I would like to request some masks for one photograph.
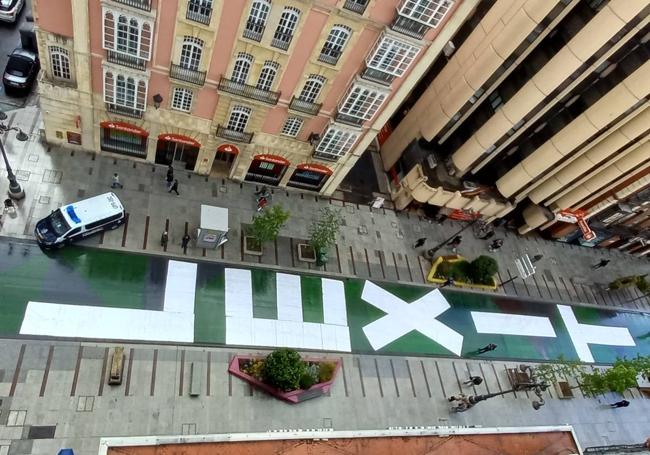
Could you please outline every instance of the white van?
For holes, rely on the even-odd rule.
[[[115,229],[124,222],[125,214],[122,203],[114,193],[109,192],[74,203],[63,206],[53,212],[48,216],[37,223],[34,231],[39,245],[45,248],[57,248],[108,229]]]

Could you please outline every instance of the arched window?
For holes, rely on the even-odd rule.
[[[153,24],[137,16],[131,16],[125,12],[124,13],[110,10],[105,8],[103,15],[103,47],[108,50],[117,52],[149,61],[152,42],[152,30]]]
[[[300,14],[300,10],[292,7],[286,7],[283,11],[277,28],[275,32],[274,39],[282,41],[290,42],[299,19]]]
[[[271,90],[273,83],[278,71],[279,65],[278,63],[271,61],[266,61],[261,71],[257,84],[257,88],[261,90],[267,91]]]
[[[249,54],[239,52],[233,68],[231,79],[234,82],[242,84],[246,84],[249,74],[251,65],[253,61],[253,57]]]
[[[190,36],[185,36],[183,42],[180,60],[180,67],[194,71],[199,70],[204,42],[198,38]]]
[[[70,66],[69,53],[66,49],[56,46],[50,46],[49,49],[51,67],[52,75],[56,78],[70,80],[71,76]]]
[[[227,127],[227,129],[239,132],[244,132],[251,114],[251,109],[247,107],[243,106],[234,106],[231,112]]]
[[[330,32],[326,41],[321,51],[321,59],[328,63],[336,64],[342,52],[344,47],[350,37],[352,30],[348,27],[340,24],[334,26]]]
[[[267,0],[255,0],[252,4],[247,23],[246,27],[252,30],[256,30],[260,27],[264,27],[266,23],[270,9],[270,2]]]
[[[299,97],[300,100],[305,102],[314,103],[318,97],[326,81],[324,77],[317,75],[312,74],[307,80],[304,85]]]
[[[141,80],[132,76],[120,74],[116,74],[111,70],[105,70],[104,77],[104,101],[111,105],[137,110],[144,111],[146,106],[147,84],[145,80]]]
[[[114,14],[107,10],[104,14],[104,48],[109,49],[115,49],[115,23]]]
[[[120,75],[118,75],[116,80],[115,91],[115,100],[116,104],[123,106],[135,108],[136,106],[136,81],[131,77]]]

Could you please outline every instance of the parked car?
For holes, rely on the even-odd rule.
[[[16,48],[10,55],[3,75],[3,84],[7,93],[14,92],[28,93],[33,85],[40,68],[40,62],[37,54],[28,50],[20,48]]]
[[[17,20],[25,4],[25,0],[0,0],[0,21],[2,22],[15,23]]]

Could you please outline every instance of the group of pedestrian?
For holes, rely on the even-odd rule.
[[[174,170],[172,165],[170,164],[167,170],[166,179],[167,191],[170,193],[175,192],[177,196],[181,196],[178,191],[179,184],[178,180],[174,178]],[[113,173],[111,187],[113,189],[118,188],[123,190],[124,186],[121,182],[120,178],[118,173]]]
[[[256,197],[257,207],[257,211],[259,212],[265,208],[269,201],[271,197],[271,193],[266,186],[262,186],[259,190],[254,193]]]
[[[185,253],[191,239],[190,235],[187,233],[185,233],[181,240],[181,246]],[[160,245],[162,247],[166,249],[168,242],[169,238],[168,231],[164,231],[161,236]]]
[[[474,404],[467,395],[463,393],[459,393],[459,394],[451,396],[448,399],[449,403],[456,402],[454,406],[451,409],[452,411],[457,412],[463,412],[469,409],[474,406]]]

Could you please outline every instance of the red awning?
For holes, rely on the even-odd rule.
[[[101,122],[100,125],[101,128],[113,129],[113,130],[135,134],[144,137],[148,137],[149,133],[145,130],[137,126],[133,125],[123,122],[115,122],[107,121],[105,122]]]
[[[317,164],[311,163],[306,163],[302,164],[298,164],[297,169],[309,170],[310,171],[324,174],[328,175],[332,175],[333,171],[325,166]]]
[[[264,161],[285,166],[289,166],[290,162],[287,160],[279,156],[268,154],[255,155],[254,160]]]
[[[217,152],[223,152],[232,154],[237,155],[239,154],[239,149],[235,145],[229,144],[222,144],[217,148]]]
[[[191,146],[200,148],[202,146],[199,142],[192,138],[182,135],[169,133],[165,133],[158,136],[158,140],[169,141]]]

